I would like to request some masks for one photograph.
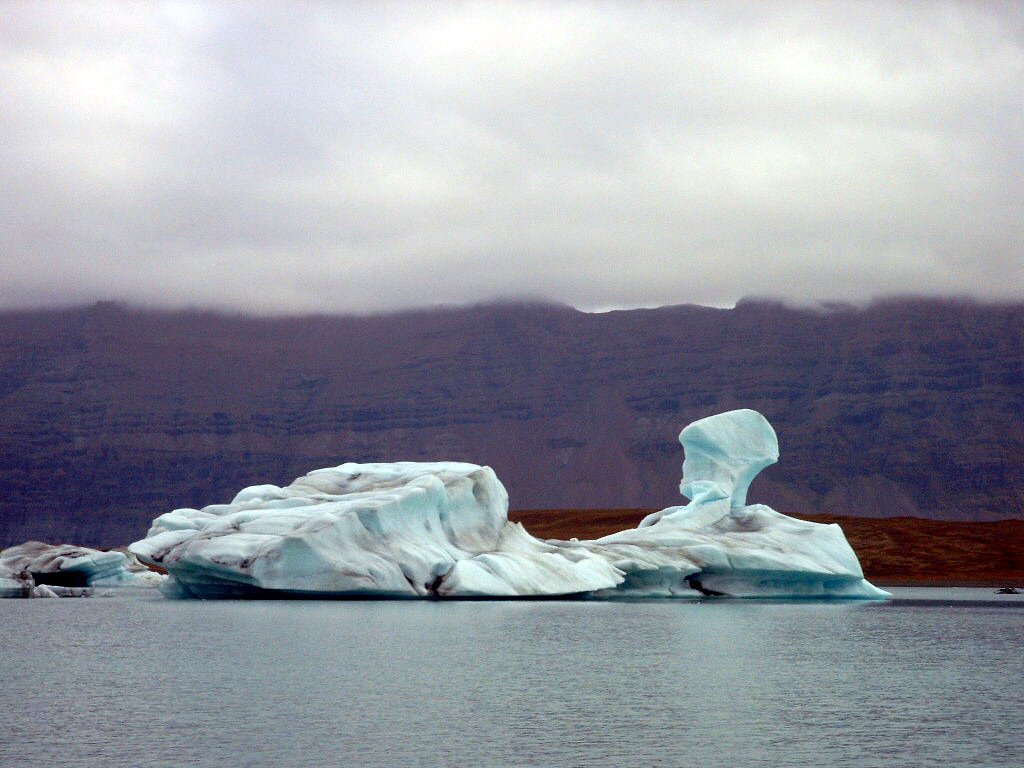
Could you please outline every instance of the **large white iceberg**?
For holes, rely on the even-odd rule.
[[[792,519],[761,505],[746,505],[746,492],[755,474],[778,459],[777,439],[769,423],[755,411],[741,410],[710,417],[689,425],[679,436],[686,452],[681,490],[691,503],[649,515],[638,527],[593,541],[541,541],[507,519],[508,495],[491,468],[464,463],[348,464],[312,472],[284,488],[266,484],[243,489],[229,504],[178,510],[157,517],[147,537],[129,548],[141,561],[169,571],[165,594],[197,597],[304,596],[417,598],[698,596],[880,598],[888,595],[865,581],[858,561],[839,527]]]
[[[348,464],[312,472],[284,488],[268,485],[244,488],[230,504],[178,510],[157,517],[147,537],[129,548],[141,561],[165,568],[175,579],[166,591],[202,597],[245,596],[267,591],[291,594],[409,598],[432,596],[542,596],[589,592],[617,584],[623,577],[607,561],[584,551],[569,551],[533,538],[520,525],[507,521],[508,495],[491,468],[455,462],[421,463],[404,462],[391,464]]]
[[[77,597],[90,595],[94,587],[155,586],[165,578],[141,565],[134,556],[120,551],[106,551],[66,544],[52,545],[35,540],[0,550],[0,597]]]

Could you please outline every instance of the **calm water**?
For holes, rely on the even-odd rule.
[[[890,603],[740,602],[224,602],[168,601],[151,594],[77,600],[0,600],[0,682],[5,717],[0,728],[0,765],[5,766],[426,766],[1024,766],[1024,596],[998,599],[988,590],[897,590],[901,599]]]

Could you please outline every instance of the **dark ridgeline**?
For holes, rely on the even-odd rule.
[[[369,317],[240,318],[207,313],[137,311],[103,303],[87,309],[0,313],[0,546],[35,538],[91,545],[118,545],[142,536],[153,516],[173,508],[228,501],[243,485],[287,482],[308,470],[349,461],[454,459],[490,464],[508,486],[513,508],[660,507],[677,503],[682,450],[675,438],[686,422],[717,412],[747,406],[763,412],[778,430],[783,459],[755,482],[750,498],[788,512],[875,516],[908,515],[962,520],[1024,517],[1024,307],[923,300],[890,300],[863,309],[797,310],[772,303],[742,302],[734,311],[688,306],[594,314],[549,305],[494,305]]]

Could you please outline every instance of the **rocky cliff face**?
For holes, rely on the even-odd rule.
[[[38,537],[102,546],[140,537],[156,513],[228,500],[244,485],[262,482],[285,484],[312,468],[352,461],[448,459],[490,464],[508,487],[514,508],[659,507],[677,503],[682,451],[675,437],[686,423],[716,412],[745,407],[761,411],[777,429],[784,461],[756,481],[749,496],[786,512],[876,516],[913,515],[961,520],[1024,517],[1024,307],[916,300],[881,302],[862,310],[801,311],[770,303],[744,302],[732,311],[689,306],[592,314],[554,305],[490,306],[362,318],[234,318],[205,313],[156,313],[99,305],[88,309],[0,314],[0,546]]]

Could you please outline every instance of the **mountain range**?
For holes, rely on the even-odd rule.
[[[561,305],[507,303],[370,316],[248,317],[197,311],[164,312],[103,303],[86,308],[0,312],[0,547],[32,538],[97,546],[118,545],[143,536],[152,517],[174,508],[228,501],[246,484],[284,484],[312,469],[350,461],[463,460],[492,466],[509,490],[512,509],[644,508],[681,504],[679,430],[694,419],[735,408],[753,408],[765,414],[779,435],[781,459],[754,481],[749,498],[791,513],[873,517],[910,516],[960,521],[1024,518],[1024,305],[902,298],[877,301],[865,307],[792,308],[772,301],[745,300],[730,310],[687,305],[589,314]]]

